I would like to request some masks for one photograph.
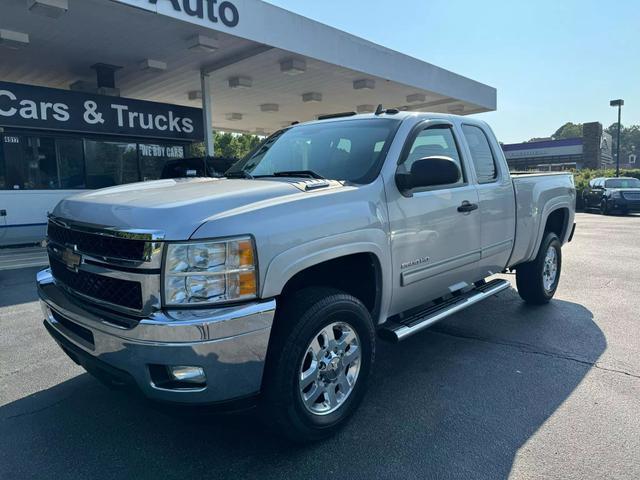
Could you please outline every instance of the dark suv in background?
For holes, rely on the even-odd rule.
[[[640,211],[640,180],[635,178],[627,177],[607,178],[602,177],[592,179],[589,183],[588,187],[583,191],[582,197],[585,210],[592,209],[597,209],[603,214],[608,214],[615,211],[626,214],[632,211]]]

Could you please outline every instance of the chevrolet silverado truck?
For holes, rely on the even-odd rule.
[[[48,218],[48,248],[50,267],[36,276],[47,330],[69,357],[109,384],[132,387],[151,399],[163,402],[231,408],[256,404],[269,424],[293,440],[310,441],[326,437],[343,425],[362,400],[372,368],[377,337],[397,342],[511,286],[504,278],[485,279],[506,270],[515,270],[518,293],[529,304],[544,304],[554,296],[560,278],[562,245],[572,239],[576,194],[571,174],[534,174],[511,176],[500,146],[490,128],[483,121],[451,115],[379,110],[371,115],[344,114],[285,128],[268,137],[257,149],[231,167],[222,178],[169,179],[125,185],[79,194],[61,201]]]

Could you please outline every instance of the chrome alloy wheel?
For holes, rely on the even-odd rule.
[[[313,338],[308,346],[299,371],[299,391],[304,406],[311,413],[317,415],[327,415],[338,409],[350,395],[354,388],[360,371],[361,345],[358,335],[349,324],[342,322],[335,322],[322,328]]]
[[[542,277],[543,275],[543,285],[545,290],[549,292],[553,290],[553,287],[556,281],[558,270],[558,259],[557,252],[554,246],[549,246],[545,256]]]

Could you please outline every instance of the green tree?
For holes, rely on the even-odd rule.
[[[223,132],[215,133],[214,150],[216,156],[239,158],[243,157],[247,154],[260,143],[261,139],[260,136],[248,134],[239,134]]]
[[[640,125],[633,125],[629,127],[622,125],[620,132],[620,141],[621,145],[620,150],[620,158],[622,163],[626,162],[630,154],[635,152],[637,156],[640,152]],[[617,145],[617,135],[618,127],[617,122],[605,129],[605,131],[612,135],[613,141],[612,150],[615,157]]]
[[[552,135],[552,139],[556,140],[572,138],[577,138],[582,137],[583,133],[583,128],[582,124],[575,124],[571,122],[568,122],[563,125]]]

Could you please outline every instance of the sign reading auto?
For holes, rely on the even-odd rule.
[[[105,96],[4,82],[0,82],[0,126],[20,127],[135,136],[199,141],[203,139],[202,111],[195,108],[115,97]]]
[[[176,12],[183,12],[190,16],[202,19],[206,18],[214,23],[222,22],[226,27],[235,27],[239,22],[239,13],[237,7],[232,3],[228,1],[223,1],[218,4],[218,0],[148,0],[149,4],[156,5],[160,2],[168,2]]]

